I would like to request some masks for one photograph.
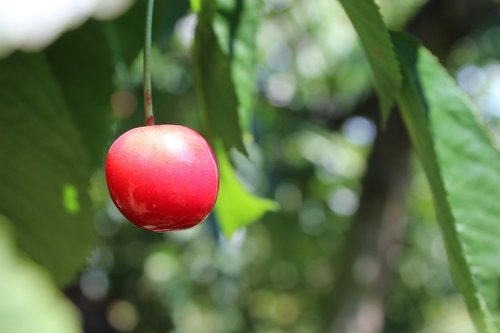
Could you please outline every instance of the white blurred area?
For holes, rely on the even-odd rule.
[[[134,0],[13,0],[0,0],[0,57],[4,56],[17,49],[28,51],[36,51],[48,45],[66,30],[78,27],[90,17],[104,20],[116,17],[129,8]]]
[[[477,103],[483,115],[489,118],[500,119],[500,62],[495,60],[491,60],[481,66],[471,63],[467,63],[460,67],[456,75],[457,82],[459,86],[471,99]]]

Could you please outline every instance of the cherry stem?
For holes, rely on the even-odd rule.
[[[145,38],[145,42],[143,58],[143,69],[144,91],[144,97],[145,117],[147,126],[154,125],[154,117],[152,101],[151,74],[150,68],[151,68],[150,62],[152,26],[154,0],[148,0],[148,3],[146,17]]]

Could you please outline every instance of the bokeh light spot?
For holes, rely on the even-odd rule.
[[[90,300],[95,301],[99,301],[103,299],[108,295],[109,285],[109,280],[107,274],[100,270],[94,269],[83,273],[80,279],[80,287],[83,294]]]
[[[113,328],[121,332],[129,332],[133,331],[136,327],[139,321],[139,315],[137,310],[133,304],[127,301],[123,300],[115,301],[108,307],[107,317],[108,321]]]
[[[355,116],[350,118],[343,124],[342,129],[343,135],[351,142],[357,145],[362,146],[367,146],[373,143],[376,136],[376,129],[375,125],[371,121],[366,118],[359,116]]]
[[[144,273],[146,277],[150,280],[154,282],[160,283],[164,283],[170,280],[178,271],[178,265],[176,260],[172,256],[167,253],[163,252],[154,252],[147,257],[144,263]]]
[[[359,201],[358,196],[351,190],[347,188],[339,188],[331,193],[328,198],[328,205],[332,211],[339,215],[344,216],[350,216],[355,213],[358,207]]]

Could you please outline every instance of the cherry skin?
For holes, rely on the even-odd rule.
[[[160,232],[189,228],[200,223],[208,216],[214,205],[218,194],[219,180],[217,163],[211,147],[199,133],[184,126],[172,125],[153,125],[131,129],[120,136],[110,147],[106,161],[106,177],[109,193],[114,203],[125,217],[137,226],[148,230]]]

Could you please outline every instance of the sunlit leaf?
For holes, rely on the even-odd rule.
[[[190,0],[190,5],[192,10],[197,13],[198,12],[201,10],[201,0]]]
[[[464,296],[466,303],[479,332],[498,332],[498,325],[493,318],[498,318],[499,283],[500,269],[500,242],[498,238],[500,227],[498,220],[500,213],[500,155],[476,120],[472,108],[465,97],[434,56],[413,40],[403,36],[395,34],[393,39],[404,70],[404,84],[397,100],[411,137],[420,158],[432,191],[436,213],[443,236],[453,277],[459,289]]]
[[[62,99],[60,89],[41,54],[26,55],[16,54],[0,62],[0,159],[2,163],[0,170],[0,212],[12,222],[19,245],[28,255],[50,272],[59,286],[70,281],[82,266],[91,245],[92,235],[92,217],[88,192],[88,181],[90,173],[87,152],[83,145],[80,134],[73,124],[70,114]]]
[[[378,94],[383,121],[387,118],[396,96],[401,85],[401,75],[398,63],[389,34],[386,28],[381,15],[379,9],[373,0],[339,0],[357,32],[360,41],[372,70],[375,88]]]
[[[256,57],[256,38],[260,23],[263,7],[263,2],[259,1],[234,1],[218,0],[218,9],[219,15],[216,16],[215,23],[215,30],[220,44],[224,52],[231,62],[231,73],[235,87],[236,94],[239,102],[238,108],[240,124],[245,134],[249,134],[253,113],[255,99]]]
[[[21,257],[15,248],[10,235],[8,221],[0,215],[0,264],[2,268],[0,272],[0,332],[11,333],[76,333],[81,332],[77,312],[52,283],[49,276],[41,268],[25,258]]]
[[[200,14],[196,32],[194,54],[197,77],[197,88],[205,118],[208,123],[211,137],[214,141],[221,140],[224,145],[216,143],[220,174],[220,190],[219,197],[215,210],[218,222],[225,235],[229,237],[236,230],[256,221],[267,211],[277,209],[276,202],[256,197],[247,191],[235,173],[227,155],[230,148],[235,147],[242,152],[246,152],[242,139],[242,130],[249,134],[254,98],[255,62],[255,37],[262,5],[260,2],[242,1],[231,2],[225,1],[217,1],[219,13],[215,16],[216,1],[208,1],[203,3],[202,13]],[[213,28],[217,27],[217,34]]]
[[[221,228],[225,235],[229,237],[238,229],[257,221],[263,214],[269,211],[276,211],[278,208],[277,203],[271,200],[259,198],[248,192],[235,172],[224,149],[219,145],[216,150],[220,176],[220,181],[219,194],[215,210],[216,217]]]
[[[204,118],[209,128],[210,135],[219,137],[227,150],[234,147],[242,152],[246,152],[242,139],[242,134],[238,117],[238,100],[236,95],[228,59],[221,49],[218,42],[212,25],[214,5],[213,1],[206,1],[199,16],[195,37],[193,53],[193,62],[195,67],[196,79],[196,87],[200,102]]]

